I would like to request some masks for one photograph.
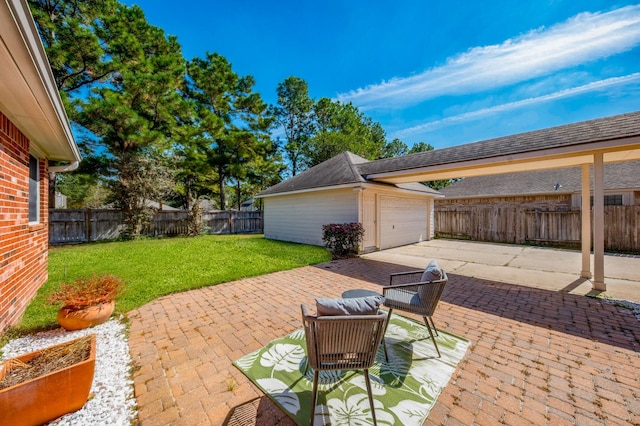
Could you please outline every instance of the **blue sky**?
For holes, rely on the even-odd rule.
[[[382,124],[389,140],[398,137],[409,145],[422,140],[440,148],[558,125],[640,110],[640,3],[611,0],[497,0],[492,2],[461,0],[401,0],[393,2],[372,0],[285,1],[213,0],[176,3],[163,0],[139,0],[128,4],[138,4],[144,11],[149,22],[178,37],[185,58],[204,57],[206,51],[224,54],[239,75],[254,75],[257,90],[268,103],[276,103],[276,85],[292,74],[307,81],[312,98],[327,97],[356,105],[368,116]]]

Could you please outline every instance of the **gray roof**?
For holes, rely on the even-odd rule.
[[[340,154],[324,162],[302,172],[259,193],[257,197],[283,193],[349,184],[368,183],[360,169],[363,165],[369,164],[369,161],[359,156],[347,151]],[[375,183],[378,185],[384,185],[409,190],[440,195],[439,192],[419,183],[414,183],[393,185],[380,183]]]
[[[460,197],[479,197],[548,194],[553,193],[560,194],[573,193],[581,191],[581,167],[565,168],[473,177],[465,178],[440,190],[447,198]],[[604,189],[635,189],[640,188],[640,160],[618,163],[606,163],[604,167]],[[556,184],[562,185],[556,189]]]
[[[630,137],[635,136],[640,136],[640,111],[539,130],[441,149],[370,162],[359,167],[361,174],[366,175],[397,171],[415,168],[455,163],[464,161],[482,159],[576,145]]]
[[[371,162],[350,152],[345,152],[276,185],[257,195],[262,196],[308,189],[327,187],[344,184],[369,182],[368,175],[425,167],[452,164],[466,161],[491,158],[544,150],[640,136],[640,111],[549,128],[441,149],[392,158],[377,160]],[[395,187],[434,193],[438,196],[440,193],[420,184],[400,184]]]

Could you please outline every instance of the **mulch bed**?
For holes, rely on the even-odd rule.
[[[40,350],[38,354],[26,363],[14,358],[4,361],[0,366],[0,390],[4,389],[66,367],[88,359],[90,355],[91,345],[91,336],[87,336],[62,344]]]

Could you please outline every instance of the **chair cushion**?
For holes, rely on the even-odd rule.
[[[428,282],[442,279],[443,274],[441,269],[438,264],[436,260],[432,260],[427,266],[421,277],[420,282]]]
[[[384,299],[382,296],[366,296],[368,297],[354,298],[349,298],[345,299],[339,298],[334,299],[330,298],[316,298],[316,302],[317,316],[353,315],[374,315],[378,313],[379,307]]]
[[[393,309],[399,309],[417,313],[422,313],[423,309],[421,301],[418,293],[401,289],[389,288],[385,290],[385,300],[384,305]]]

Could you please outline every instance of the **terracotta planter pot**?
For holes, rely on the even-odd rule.
[[[57,320],[60,325],[67,330],[79,330],[103,323],[108,320],[114,310],[115,302],[111,300],[111,302],[97,305],[78,310],[74,310],[64,307],[59,310],[57,316]]]
[[[91,335],[90,352],[88,359],[75,364],[22,383],[0,390],[0,424],[17,426],[30,425],[40,425],[81,408],[87,400],[92,383],[95,369],[96,345],[96,335]],[[27,362],[39,355],[41,351],[37,351],[14,358],[23,362]],[[52,348],[67,345],[69,342],[49,347]]]

